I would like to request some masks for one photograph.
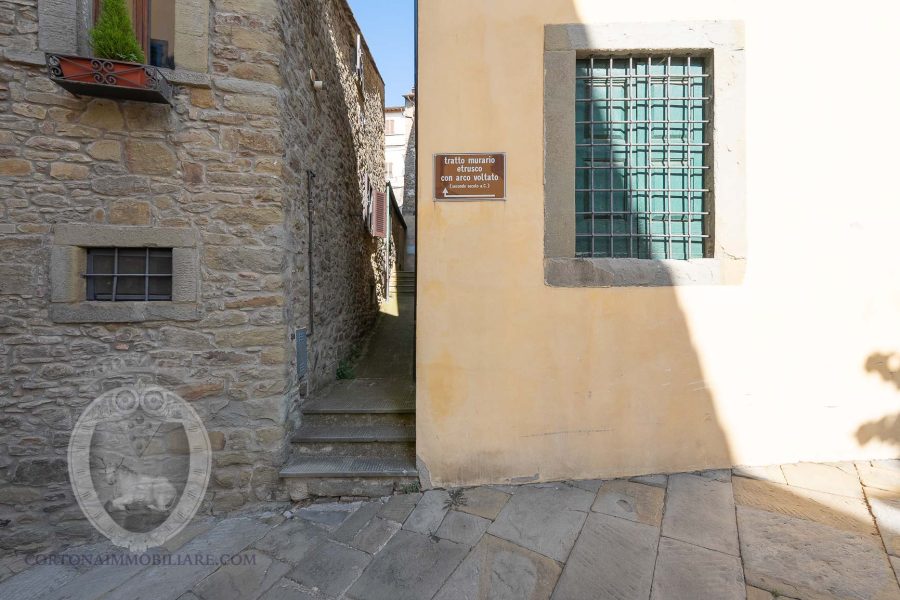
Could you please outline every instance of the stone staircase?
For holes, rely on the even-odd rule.
[[[390,295],[393,297],[399,294],[415,294],[416,290],[416,275],[414,271],[394,271],[391,275],[389,282]]]
[[[355,378],[338,381],[320,395],[308,400],[301,405],[301,426],[293,435],[291,459],[281,472],[294,501],[314,497],[379,497],[418,483],[415,459],[415,386],[413,376],[415,274],[400,273],[398,277],[391,277],[391,298],[383,308],[365,353],[353,367]]]

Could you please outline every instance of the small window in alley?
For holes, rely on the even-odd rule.
[[[623,57],[595,56],[576,61],[576,255],[583,257],[621,257],[666,259],[704,258],[710,255],[708,224],[710,209],[708,149],[710,144],[709,73],[704,57],[655,55]]]
[[[107,301],[172,301],[172,250],[156,248],[89,248],[87,252],[87,271],[85,275],[87,282],[86,300]]]

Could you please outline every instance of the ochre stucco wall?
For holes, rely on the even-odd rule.
[[[418,189],[417,454],[436,485],[614,476],[808,460],[824,461],[896,456],[900,445],[898,356],[900,349],[900,264],[896,234],[900,204],[892,179],[900,122],[885,119],[888,103],[868,100],[875,94],[886,101],[900,92],[881,58],[894,55],[892,26],[869,1],[811,14],[788,3],[701,1],[673,3],[654,0],[626,5],[586,0],[420,0],[419,5],[419,174]],[[737,19],[746,25],[748,263],[743,283],[733,286],[567,289],[544,286],[543,258],[543,25],[566,23],[667,21]],[[507,152],[507,202],[436,203],[432,201],[433,152]]]

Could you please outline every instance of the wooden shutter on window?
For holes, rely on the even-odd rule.
[[[374,236],[381,238],[387,237],[387,215],[386,194],[383,192],[375,192],[374,196],[372,222],[372,232]]]

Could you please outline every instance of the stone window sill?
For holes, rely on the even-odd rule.
[[[545,284],[556,287],[653,287],[691,285],[718,285],[738,282],[743,269],[743,261],[735,260],[724,261],[717,258],[684,260],[659,260],[624,258],[544,258]]]
[[[50,317],[53,322],[60,323],[112,323],[158,321],[162,320],[171,321],[191,321],[199,319],[199,309],[196,303],[152,302],[108,302],[86,301],[72,304],[62,303],[52,303],[50,309]]]

